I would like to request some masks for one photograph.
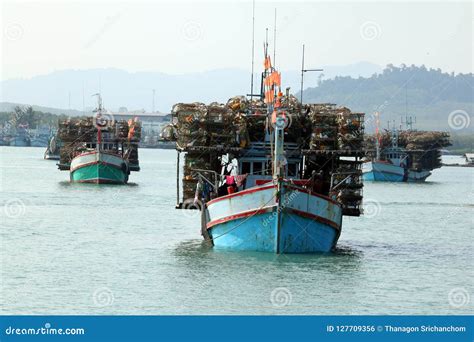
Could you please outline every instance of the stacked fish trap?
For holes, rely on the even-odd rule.
[[[441,155],[441,150],[451,145],[450,136],[448,132],[434,131],[423,131],[408,130],[399,132],[398,141],[398,146],[405,149],[409,156],[408,161],[408,168],[415,171],[428,170],[433,170],[442,166]],[[369,158],[375,158],[375,135],[368,135],[365,142],[367,150],[367,154]],[[392,137],[390,131],[386,131],[380,135],[380,149],[389,148],[392,144]]]
[[[69,118],[59,122],[58,135],[63,143],[60,152],[60,157],[59,168],[67,170],[71,161],[78,153],[87,149],[97,142],[97,134],[98,128],[96,124],[97,119],[93,117],[88,117],[84,118]],[[122,143],[127,154],[127,158],[132,168],[138,169],[138,144],[141,138],[141,125],[140,121],[128,120],[130,121],[108,119],[102,122],[104,126],[101,126],[102,138],[103,142],[118,143]]]
[[[191,151],[185,154],[184,169],[183,168],[184,173],[182,181],[183,189],[183,198],[186,200],[194,199],[195,195],[196,187],[198,182],[198,178],[196,175],[196,170],[212,170],[216,168],[216,160],[211,160],[212,154],[206,152],[198,151]]]
[[[84,142],[91,142],[96,136],[96,130],[92,116],[86,118],[79,119],[71,118],[59,122],[58,134],[59,138],[63,141],[63,145],[60,150],[60,159],[59,166],[63,165],[67,170],[76,150],[81,148]]]
[[[293,95],[280,99],[288,119],[288,124],[284,132],[284,141],[294,146],[291,153],[306,154],[303,178],[312,180],[317,192],[335,197],[341,204],[345,215],[360,215],[362,196],[361,158],[364,154],[362,150],[364,113],[352,113],[349,109],[331,104],[311,104],[302,106]],[[199,173],[207,178],[220,173],[222,167],[219,158],[225,153],[239,154],[241,150],[250,147],[250,142],[263,142],[272,128],[266,104],[260,99],[249,100],[241,95],[230,99],[225,105],[213,102],[209,106],[202,103],[177,104],[172,108],[173,124],[163,129],[162,136],[169,140],[176,140],[178,151],[185,152],[184,173],[182,180],[183,188],[183,203],[193,201],[199,181]],[[210,170],[207,174],[204,170]]]
[[[246,147],[250,142],[263,141],[265,138],[267,123],[267,106],[261,99],[255,99],[251,101],[242,96],[232,97],[227,103],[227,107],[234,113],[237,131],[239,132],[239,139],[237,142],[239,146]]]
[[[363,144],[364,120],[364,113],[352,113],[348,108],[342,108],[337,117],[338,129],[338,148],[341,150],[360,150]]]
[[[336,197],[338,201],[342,206],[343,214],[351,216],[360,216],[363,194],[362,172],[361,170],[363,151],[364,113],[353,113],[346,107],[337,107],[333,104],[309,104],[304,107],[310,121],[311,131],[311,137],[309,143],[308,172],[318,172],[319,180],[322,184],[322,191]]]
[[[203,103],[196,103],[198,102],[189,104],[180,103],[173,106],[172,113],[173,117],[176,122],[177,136],[177,144],[180,148],[184,148],[195,145],[202,146],[206,145],[207,139],[206,121],[207,109]]]
[[[337,142],[338,128],[334,111],[334,105],[328,104],[310,104],[312,105],[307,105],[309,118],[311,123],[311,137],[309,147],[312,150],[319,150],[323,151],[326,150],[331,151],[337,149]]]

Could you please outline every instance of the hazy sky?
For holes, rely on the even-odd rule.
[[[112,67],[133,71],[159,71],[167,73],[182,73],[232,67],[251,70],[251,50],[252,1],[191,2],[137,1],[114,2],[108,1],[1,1],[2,61],[1,79],[26,78],[51,72],[55,70]],[[256,1],[256,30],[255,41],[256,71],[261,68],[263,42],[265,37],[265,27],[269,28],[270,43],[273,43],[274,8],[277,8],[277,64],[283,71],[300,69],[302,43],[306,44],[306,67],[316,67],[320,65],[343,65],[363,61],[385,65],[389,63],[423,64],[448,71],[472,72],[473,44],[472,26],[474,17],[472,2],[457,3],[449,2],[329,2],[314,1],[298,2],[280,2]]]

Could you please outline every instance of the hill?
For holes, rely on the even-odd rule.
[[[152,110],[152,90],[155,89],[155,109],[161,112],[169,112],[173,104],[179,102],[192,102],[199,101],[209,103],[215,101],[226,101],[232,96],[246,94],[250,91],[250,71],[238,69],[223,69],[176,75],[168,74],[161,72],[130,72],[118,69],[109,68],[106,69],[68,70],[56,71],[49,74],[28,79],[14,79],[1,81],[2,96],[1,101],[17,104],[28,104],[38,106],[49,107],[40,111],[57,113],[50,108],[70,108],[80,111],[85,107],[94,108],[96,104],[96,99],[90,96],[100,90],[107,110],[115,111],[120,108]],[[325,77],[334,77],[338,75],[355,77],[368,76],[383,69],[380,66],[366,62],[362,62],[343,66],[323,66]],[[295,93],[299,88],[300,71],[283,71],[285,86],[290,86]],[[317,86],[318,74],[306,78],[305,85],[310,86]],[[260,75],[255,74],[255,89],[259,89],[260,81]],[[255,70],[259,71],[258,64]],[[0,111],[9,111],[4,108]]]
[[[388,65],[382,72],[368,77],[336,77],[332,79],[322,81],[319,86],[306,89],[303,93],[305,102],[329,102],[349,107],[354,111],[361,111],[367,113],[367,121],[366,130],[370,132],[374,130],[374,123],[370,115],[375,111],[381,112],[381,127],[387,127],[387,121],[395,121],[398,126],[401,118],[405,119],[406,114],[417,117],[415,127],[419,129],[442,130],[450,130],[456,133],[473,132],[474,128],[474,118],[472,117],[474,101],[474,74],[463,74],[445,73],[438,69],[428,69],[424,66],[409,66],[403,65],[399,67]],[[449,115],[454,112],[462,121],[471,123],[461,129],[452,122],[453,115]]]

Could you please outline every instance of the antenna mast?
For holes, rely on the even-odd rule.
[[[274,30],[273,51],[273,66],[276,67],[276,26],[277,14],[277,10],[275,7],[274,16]]]
[[[255,0],[253,0],[252,17],[252,54],[251,73],[251,90],[250,95],[251,99],[253,98],[253,94],[254,76],[254,57],[255,43],[254,45],[255,39]]]
[[[155,89],[152,89],[153,96],[152,101],[152,113],[156,112],[155,111]]]
[[[301,76],[301,80],[300,97],[300,103],[303,104],[303,91],[304,67],[304,60],[305,50],[305,46],[303,43],[302,50],[302,61]]]
[[[303,104],[303,91],[304,77],[304,73],[307,72],[318,71],[323,71],[323,69],[305,69],[304,66],[305,48],[305,46],[303,43],[302,54],[302,63],[301,76],[301,80],[300,99],[300,103]]]

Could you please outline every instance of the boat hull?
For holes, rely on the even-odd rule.
[[[428,176],[429,177],[431,174],[431,172],[429,171],[413,171],[409,170],[408,173],[407,182],[424,182]]]
[[[398,182],[421,182],[425,181],[427,177],[431,176],[431,171],[418,171],[406,170],[402,167],[386,163],[372,162],[368,162],[363,164],[363,181],[375,181]]]
[[[128,180],[128,164],[119,156],[101,152],[87,152],[76,157],[71,161],[70,172],[70,180],[73,182],[103,184],[125,184]]]
[[[252,188],[239,193],[209,202],[207,206],[207,223],[206,227],[213,242],[215,248],[245,251],[257,251],[279,253],[303,253],[328,252],[332,250],[336,244],[340,234],[342,219],[342,211],[340,205],[328,198],[311,193],[307,190],[283,183],[280,187],[280,194],[277,185],[269,185]]]
[[[402,167],[386,163],[370,162],[363,164],[363,181],[378,181],[399,182],[403,182],[405,177],[405,171]]]

